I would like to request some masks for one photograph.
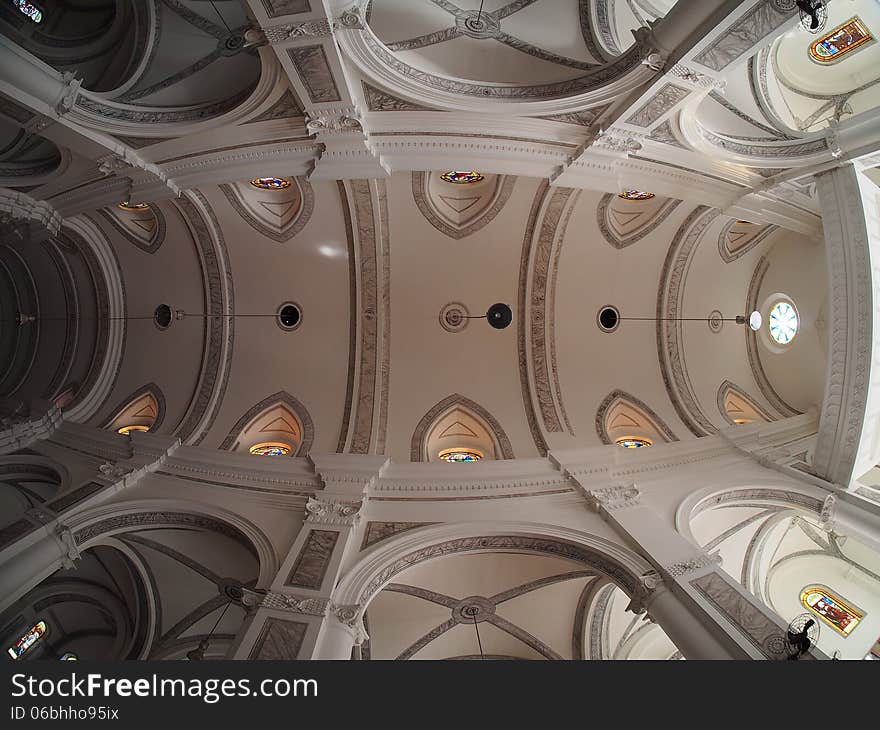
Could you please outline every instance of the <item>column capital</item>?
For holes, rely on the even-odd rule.
[[[662,576],[656,571],[649,571],[639,577],[634,594],[632,594],[631,599],[625,610],[638,615],[646,612],[656,595],[666,589]]]
[[[364,500],[350,501],[339,499],[332,495],[319,494],[315,497],[309,497],[306,507],[308,515],[304,522],[308,524],[319,524],[341,526],[355,526],[359,519]]]
[[[352,635],[356,644],[360,644],[369,638],[363,623],[363,616],[364,612],[362,608],[359,604],[349,605],[340,605],[331,603],[330,608],[330,613],[340,625],[344,626]]]

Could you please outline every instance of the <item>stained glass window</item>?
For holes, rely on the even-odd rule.
[[[48,628],[44,621],[38,621],[31,629],[18,639],[14,646],[7,648],[9,656],[13,659],[18,659],[29,650],[47,634]]]
[[[768,325],[771,337],[778,343],[785,345],[790,343],[794,338],[798,329],[798,316],[793,306],[787,302],[777,302],[770,310],[769,322]]]
[[[814,585],[806,587],[801,594],[801,600],[802,604],[826,623],[831,626],[842,635],[848,636],[863,618],[863,613],[846,602],[826,587]]]
[[[42,19],[42,12],[35,6],[26,0],[12,0],[19,10],[31,20],[36,23],[40,23]]]
[[[123,201],[117,204],[118,209],[129,211],[141,211],[149,209],[150,205],[146,203],[132,203],[129,201]]]
[[[148,432],[151,426],[145,425],[127,425],[119,428],[117,432],[122,435],[128,435],[132,432],[136,431],[141,432]]]
[[[75,653],[69,652],[58,658],[62,661],[78,660],[78,656]]]
[[[449,449],[441,451],[437,456],[442,460],[451,463],[456,463],[475,462],[480,460],[484,457],[481,452],[471,449],[466,449],[458,448],[456,449]]]
[[[639,448],[651,446],[652,444],[651,440],[640,438],[633,438],[627,437],[625,438],[621,438],[616,441],[616,444],[624,448]]]
[[[267,443],[256,444],[249,449],[250,454],[262,456],[288,456],[292,451],[291,447],[287,444],[279,442],[265,442]]]
[[[250,181],[251,185],[257,188],[271,190],[279,190],[287,188],[291,185],[290,181],[275,177],[266,177],[264,178],[255,178]]]
[[[638,201],[651,199],[655,197],[654,193],[632,189],[627,189],[619,193],[618,197],[622,199]]]
[[[820,63],[830,63],[840,60],[847,54],[852,52],[871,41],[873,37],[861,20],[858,17],[854,17],[810,45],[809,52],[812,59]]]
[[[447,182],[457,184],[467,184],[480,182],[485,179],[483,175],[474,171],[450,171],[441,175],[441,179]]]

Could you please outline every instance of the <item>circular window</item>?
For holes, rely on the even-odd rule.
[[[150,426],[146,425],[129,425],[121,427],[116,432],[123,435],[128,435],[132,432],[147,432],[150,430]]]
[[[296,303],[288,302],[280,306],[277,313],[277,321],[280,327],[285,330],[290,331],[297,329],[302,320],[302,315],[301,308]]]
[[[154,322],[158,328],[163,330],[168,328],[172,322],[172,311],[169,305],[165,304],[161,304],[154,310]]]
[[[274,457],[275,456],[287,456],[292,453],[292,449],[290,445],[282,442],[266,442],[250,446],[249,453],[253,455]]]
[[[483,458],[483,454],[477,450],[469,449],[454,448],[444,450],[438,453],[438,459],[451,463],[477,462]]]
[[[620,314],[616,307],[610,305],[606,305],[600,309],[597,315],[597,326],[603,331],[608,333],[613,332],[618,328],[620,320]]]
[[[256,178],[251,180],[250,184],[256,188],[270,190],[279,190],[287,188],[291,185],[290,181],[281,178],[273,177],[268,177],[264,178]]]
[[[772,339],[777,343],[781,345],[789,345],[797,334],[799,322],[797,313],[794,307],[790,302],[784,301],[778,301],[771,308],[769,314],[768,328]]]
[[[648,447],[652,445],[652,443],[649,439],[631,437],[617,438],[616,444],[621,447],[626,448],[637,448]]]
[[[481,173],[473,171],[449,171],[441,175],[441,179],[447,182],[455,184],[468,184],[480,182],[485,179]]]

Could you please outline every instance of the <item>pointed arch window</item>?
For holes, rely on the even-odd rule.
[[[157,386],[151,383],[143,387],[130,396],[126,402],[116,410],[115,415],[104,426],[122,435],[129,435],[133,432],[145,432],[157,429],[164,418],[164,398]]]
[[[823,36],[812,44],[809,49],[810,56],[815,62],[823,64],[833,63],[843,59],[847,55],[851,53],[873,41],[873,36],[858,16],[852,18]]]
[[[825,586],[819,585],[812,585],[804,588],[801,594],[801,602],[811,612],[843,636],[849,636],[864,616],[863,612]]]
[[[26,653],[32,649],[35,645],[45,637],[48,632],[48,627],[45,621],[41,620],[35,624],[15,642],[15,644],[7,649],[8,654],[14,661],[20,658]]]
[[[619,390],[614,390],[601,403],[596,415],[596,425],[597,433],[602,443],[613,444],[625,448],[643,448],[658,443],[669,442],[678,440],[662,419],[645,403],[634,396]]]

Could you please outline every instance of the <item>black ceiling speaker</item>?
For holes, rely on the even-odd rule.
[[[511,309],[507,304],[501,303],[495,303],[487,311],[486,317],[489,323],[493,328],[500,329],[506,329],[512,322],[512,313]]]

